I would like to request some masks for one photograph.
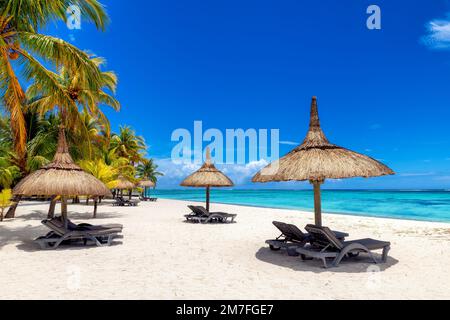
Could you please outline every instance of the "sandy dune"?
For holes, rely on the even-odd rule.
[[[25,203],[18,208],[17,219],[0,222],[0,258],[2,269],[0,276],[0,299],[35,298],[56,299],[65,298],[88,299],[334,299],[425,299],[450,298],[450,254],[450,224],[409,221],[337,215],[324,215],[324,224],[338,230],[350,233],[350,238],[371,237],[393,242],[388,263],[376,266],[364,257],[359,258],[360,263],[343,262],[339,268],[324,270],[319,261],[301,262],[299,258],[287,256],[284,252],[271,252],[263,242],[279,235],[271,224],[271,220],[281,220],[302,226],[312,222],[312,214],[296,211],[213,204],[212,210],[238,213],[237,223],[228,225],[194,225],[183,222],[183,214],[188,213],[187,202],[161,199],[155,203],[143,203],[137,208],[118,208],[106,203],[100,206],[97,220],[90,219],[92,206],[69,205],[69,215],[73,220],[94,223],[120,223],[124,225],[123,239],[118,239],[113,247],[66,247],[53,251],[41,251],[31,240],[48,231],[39,223],[46,215],[47,203]]]

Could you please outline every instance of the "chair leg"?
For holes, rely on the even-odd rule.
[[[347,254],[346,252],[342,251],[334,260],[332,264],[334,267],[338,267],[341,261]]]
[[[384,264],[387,260],[387,257],[388,253],[390,250],[390,246],[387,246],[383,248],[382,257],[382,261]]]

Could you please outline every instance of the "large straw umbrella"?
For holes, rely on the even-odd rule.
[[[303,143],[275,162],[264,168],[253,177],[252,182],[289,181],[295,180],[300,181],[310,181],[314,188],[315,223],[319,226],[322,224],[321,215],[321,201],[320,186],[326,178],[336,179],[356,177],[371,177],[395,174],[392,170],[383,164],[372,158],[349,150],[330,143],[325,136],[320,126],[317,107],[317,100],[315,96],[312,99],[309,129]]]
[[[149,180],[141,180],[143,181],[139,181],[138,185],[141,187],[144,187],[144,196],[146,196],[147,187],[155,187],[155,183],[153,181]]]
[[[67,198],[73,196],[90,196],[94,197],[107,196],[111,195],[110,190],[99,180],[92,175],[82,170],[79,166],[75,164],[70,154],[66,140],[64,126],[60,126],[57,149],[52,162],[22,179],[13,190],[13,194],[19,196],[30,196],[34,195],[53,196],[61,196],[61,215],[67,223]]]
[[[209,147],[206,151],[206,158],[205,162],[200,169],[195,172],[186,178],[181,184],[181,186],[192,187],[206,187],[206,210],[209,211],[210,205],[210,187],[229,187],[234,185],[232,181],[225,175],[215,167],[211,160],[210,152]]]

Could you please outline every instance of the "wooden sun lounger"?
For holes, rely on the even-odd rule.
[[[333,258],[332,266],[336,268],[344,257],[352,257],[357,256],[361,252],[366,252],[374,263],[378,263],[372,253],[375,250],[382,250],[382,255],[381,262],[386,262],[388,253],[390,249],[390,242],[382,241],[368,238],[348,241],[342,241],[338,239],[329,228],[312,225],[308,225],[304,228],[308,231],[312,238],[312,245],[296,249],[303,260],[307,257],[322,260],[324,267],[327,268],[327,258]]]
[[[296,256],[300,255],[296,251],[297,248],[305,246],[311,239],[310,234],[302,232],[296,225],[284,223],[283,222],[273,221],[273,225],[281,231],[281,235],[275,239],[271,240],[266,240],[266,244],[268,244],[271,250],[276,251],[283,249],[287,250],[288,255],[292,256]],[[346,233],[336,231],[332,231],[338,239],[343,240],[349,235]]]
[[[96,230],[108,228],[115,229],[120,229],[121,232],[124,226],[121,224],[111,224],[93,225],[86,223],[75,224],[70,220],[68,220],[68,229],[75,231],[76,230],[82,231],[91,230]],[[55,218],[53,219],[57,219],[59,218]]]
[[[139,200],[131,199],[132,200],[125,199],[122,197],[116,197],[115,199],[115,203],[114,201],[113,206],[137,206],[140,201]]]
[[[76,225],[76,229],[71,229],[68,225],[67,229],[60,218],[54,218],[52,219],[44,220],[41,222],[51,230],[47,235],[38,238],[34,241],[43,249],[55,249],[60,245],[64,243],[66,244],[74,242],[82,242],[85,246],[89,240],[99,246],[107,246],[111,245],[113,238],[122,231],[122,225],[109,225],[111,226],[104,225],[94,226],[86,224]]]
[[[188,222],[195,218],[203,216],[203,213],[199,212],[196,208],[196,206],[189,205],[187,206],[192,212],[192,213],[184,215],[184,216]]]
[[[142,201],[145,201],[156,202],[158,198],[153,197],[149,197],[141,196],[138,198]]]
[[[225,223],[233,223],[236,216],[236,214],[232,214],[221,212],[208,212],[204,207],[200,206],[187,206],[193,211],[190,215],[185,215],[185,217],[188,221],[202,223],[210,223],[214,222]]]

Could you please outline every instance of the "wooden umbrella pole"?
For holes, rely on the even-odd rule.
[[[94,207],[93,218],[96,218],[97,210],[97,205],[98,199],[96,196],[94,199]]]
[[[61,196],[61,215],[63,220],[66,227],[66,229],[68,225],[67,212],[67,198],[65,196]]]
[[[324,182],[320,180],[315,180],[310,182],[313,184],[314,190],[314,203],[315,221],[315,225],[320,226],[322,226],[321,207],[321,192],[320,185]]]
[[[209,213],[210,203],[210,187],[208,187],[210,186],[206,187],[206,209]]]

